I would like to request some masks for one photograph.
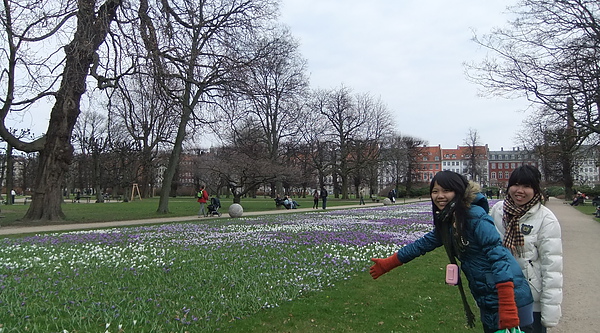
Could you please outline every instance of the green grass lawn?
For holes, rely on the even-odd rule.
[[[222,332],[315,332],[446,332],[480,332],[482,329],[477,308],[466,286],[467,295],[472,309],[476,316],[476,328],[468,329],[458,288],[444,284],[444,268],[447,262],[447,257],[443,249],[438,249],[430,253],[390,272],[374,281],[367,272],[355,275],[322,292],[314,293],[272,309],[264,309],[253,315],[230,323]]]
[[[438,249],[374,280],[369,275],[370,258],[387,256],[398,248],[394,245],[364,240],[382,232],[411,233],[420,230],[419,224],[396,224],[393,220],[407,218],[429,220],[428,206],[420,206],[425,215],[415,215],[414,208],[402,212],[402,205],[337,212],[318,211],[312,214],[266,215],[243,219],[195,219],[191,222],[79,232],[13,236],[1,238],[0,257],[0,332],[88,332],[92,333],[153,332],[448,332],[481,332],[481,323],[472,329],[467,328],[458,288],[444,284],[446,255],[443,249]],[[157,199],[123,203],[87,204],[64,204],[67,215],[105,220],[113,217],[155,216]],[[174,198],[170,204],[176,215],[195,215],[198,207],[193,198]],[[251,209],[262,210],[275,204],[265,198],[242,201]],[[24,214],[27,205],[3,207],[3,213],[9,208]],[[478,315],[472,296],[468,295],[473,311]],[[355,203],[332,200],[332,205]]]
[[[596,207],[591,204],[591,202],[592,201],[587,201],[590,202],[589,204],[587,203],[583,205],[575,206],[574,207],[581,212],[587,215],[591,215],[594,216],[596,211]],[[595,218],[596,221],[600,221],[600,218]]]
[[[155,218],[193,216],[198,214],[199,204],[194,197],[177,197],[169,199],[169,214],[157,214],[158,203],[159,197],[154,197],[141,200],[137,199],[129,202],[117,202],[113,201],[102,203],[86,203],[84,199],[79,203],[72,203],[71,200],[66,200],[62,207],[67,219],[59,223],[81,223],[130,220]],[[6,205],[0,206],[1,211],[0,226],[23,225],[22,219],[30,205],[19,202],[13,205]],[[284,208],[276,207],[273,199],[268,197],[243,198],[241,202],[245,212],[270,211]],[[327,203],[328,207],[359,204],[357,199],[343,200],[331,197]],[[222,213],[226,213],[233,202],[233,198],[222,197],[221,202],[222,207],[218,210]],[[293,199],[300,203],[300,208],[311,208],[313,204],[312,197]]]

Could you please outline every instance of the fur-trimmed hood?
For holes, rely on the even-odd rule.
[[[470,180],[466,189],[464,198],[466,207],[470,207],[472,205],[478,206],[484,209],[486,213],[489,213],[489,204],[486,198],[481,192],[480,185]]]

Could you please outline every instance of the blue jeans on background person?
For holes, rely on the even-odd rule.
[[[207,216],[206,209],[206,203],[200,203],[200,210],[199,210],[198,214],[199,218],[201,216]]]

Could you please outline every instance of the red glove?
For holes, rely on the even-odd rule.
[[[519,321],[518,312],[515,300],[514,291],[514,285],[512,281],[505,282],[496,284],[498,292],[498,300],[499,308],[498,312],[499,318],[499,328],[502,329],[518,327],[519,325]]]
[[[397,253],[395,253],[389,257],[384,259],[378,258],[372,258],[371,260],[376,263],[370,267],[370,275],[375,279],[395,268],[403,264],[399,261]]]

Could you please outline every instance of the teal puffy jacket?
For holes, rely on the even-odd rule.
[[[471,292],[480,310],[482,324],[489,329],[497,328],[498,322],[498,296],[496,287],[497,283],[512,281],[515,287],[515,300],[518,308],[532,303],[533,299],[529,286],[516,260],[507,248],[502,245],[501,237],[495,227],[492,218],[488,215],[489,207],[487,199],[479,192],[470,206],[468,224],[465,235],[469,244],[458,257],[462,270],[468,281]],[[425,254],[443,245],[441,239],[435,229],[415,241],[398,250],[398,257],[401,263],[407,263],[417,257]]]

